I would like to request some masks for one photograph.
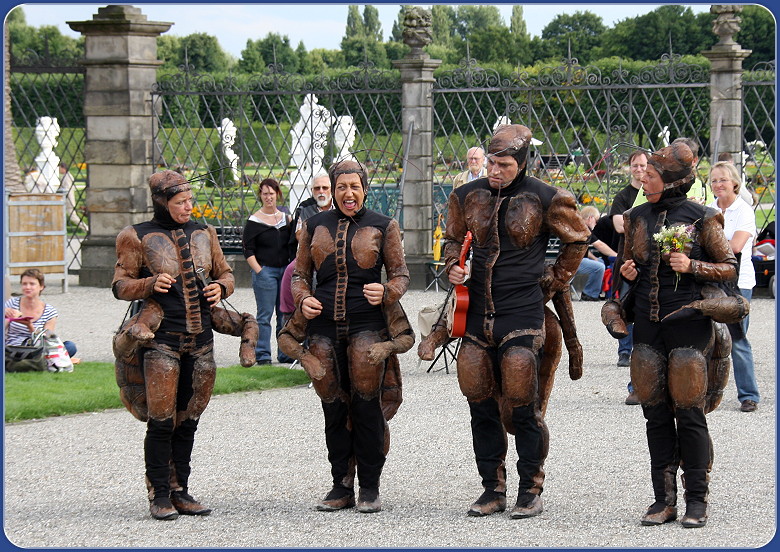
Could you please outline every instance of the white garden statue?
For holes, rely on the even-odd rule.
[[[354,143],[356,134],[356,127],[351,116],[337,116],[334,128],[334,145],[336,149],[334,157],[334,162],[348,158],[352,151],[352,147]]]
[[[222,151],[231,168],[234,182],[240,181],[239,162],[239,156],[234,152],[233,147],[236,141],[237,131],[235,124],[228,118],[223,118],[221,122],[220,131]]]
[[[56,193],[60,186],[60,176],[59,169],[60,159],[54,151],[60,131],[59,125],[55,117],[43,116],[38,118],[35,130],[35,137],[40,147],[40,151],[34,160],[35,166],[25,179],[25,186],[28,192]]]
[[[332,117],[328,109],[319,105],[316,95],[310,93],[306,95],[300,109],[300,118],[290,131],[290,165],[292,169],[289,177],[290,193],[290,206],[294,208],[304,199],[310,195],[309,185],[314,175],[323,169],[324,152],[329,130],[332,124]]]

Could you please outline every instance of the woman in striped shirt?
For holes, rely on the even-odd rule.
[[[5,345],[20,345],[34,333],[44,330],[54,334],[58,312],[55,307],[44,302],[40,297],[45,286],[43,273],[37,269],[27,269],[21,275],[20,279],[22,295],[18,297],[11,297],[4,303],[5,329]],[[77,349],[74,343],[70,341],[64,341],[65,347],[71,357],[75,355]]]

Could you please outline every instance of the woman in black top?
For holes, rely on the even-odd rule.
[[[258,194],[262,207],[249,217],[243,232],[243,253],[252,272],[252,282],[257,308],[256,318],[259,326],[259,337],[255,351],[256,362],[260,365],[272,363],[270,343],[271,333],[271,316],[276,310],[276,334],[281,329],[282,321],[280,306],[280,289],[283,273],[290,260],[287,245],[290,239],[291,225],[290,216],[279,210],[277,205],[283,201],[283,194],[277,181],[269,178],[260,183]],[[287,357],[280,353],[278,360],[285,363]]]

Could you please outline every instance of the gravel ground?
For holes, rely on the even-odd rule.
[[[762,399],[757,413],[740,413],[733,381],[727,385],[721,406],[707,417],[716,451],[710,490],[710,521],[704,529],[686,531],[677,522],[658,527],[642,527],[637,520],[652,500],[643,418],[639,407],[623,405],[629,369],[615,367],[617,345],[599,322],[600,303],[574,302],[575,314],[585,354],[584,378],[572,382],[568,377],[565,352],[546,415],[552,441],[546,463],[545,510],[541,517],[511,521],[506,513],[483,518],[468,518],[464,512],[481,491],[471,447],[467,404],[459,391],[454,370],[426,371],[428,364],[418,365],[415,348],[401,356],[405,401],[391,424],[392,443],[382,480],[383,512],[368,516],[352,511],[320,513],[313,507],[330,487],[319,401],[310,387],[216,396],[203,416],[196,441],[190,487],[193,494],[214,509],[213,515],[159,523],[149,517],[143,478],[142,444],[146,427],[123,409],[4,425],[4,530],[9,543],[26,548],[201,548],[299,547],[440,548],[480,547],[501,548],[754,548],[770,543],[776,532],[775,300],[757,297],[752,304],[750,337]],[[113,298],[109,290],[71,285],[67,294],[55,285],[46,290],[46,298],[60,310],[58,334],[77,343],[82,360],[112,361],[111,338],[128,305]],[[444,299],[444,293],[412,291],[402,301],[415,326],[419,309]],[[238,338],[217,336],[217,365],[237,365]],[[254,312],[252,289],[239,289],[230,301],[238,310]],[[511,446],[507,460],[510,505],[516,497],[516,455]]]

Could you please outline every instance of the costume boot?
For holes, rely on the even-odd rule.
[[[670,521],[677,519],[677,510],[676,506],[677,494],[677,485],[676,480],[677,464],[670,465],[663,469],[651,469],[651,477],[654,491],[655,501],[641,518],[640,523],[646,526],[660,525]]]
[[[707,503],[709,474],[707,469],[686,469],[683,475],[683,483],[685,487],[686,512],[681,521],[681,525],[686,528],[700,528],[706,525],[708,517],[708,507]]]

